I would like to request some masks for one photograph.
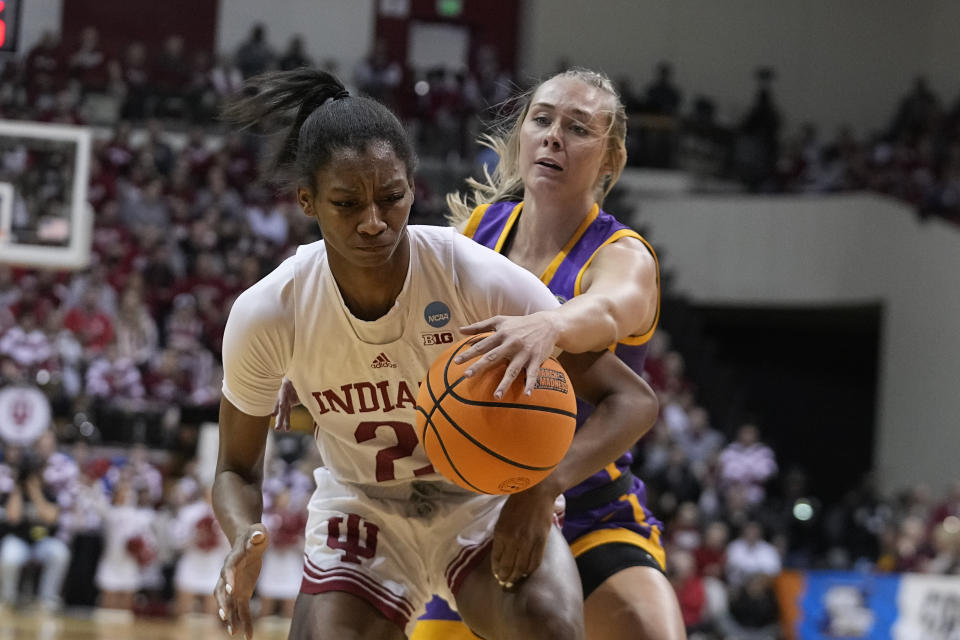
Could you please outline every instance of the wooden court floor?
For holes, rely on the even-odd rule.
[[[14,611],[0,611],[0,640],[217,640],[230,638],[219,622],[211,618],[198,616],[185,619],[171,619],[145,618],[125,619],[115,616],[94,615],[89,612],[51,614],[36,610]],[[277,618],[269,618],[256,622],[254,640],[286,640],[290,621]]]

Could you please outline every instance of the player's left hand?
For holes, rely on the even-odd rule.
[[[268,545],[268,534],[266,529],[260,522],[249,527],[238,535],[225,559],[214,592],[214,596],[218,606],[218,615],[232,637],[239,630],[245,639],[253,640],[253,620],[250,610],[250,601],[257,583],[262,564],[262,556]]]
[[[494,530],[494,537],[491,558],[491,567],[494,577],[504,589],[510,589],[537,569],[542,560],[550,529],[554,521],[555,496],[538,485],[525,491],[510,495],[503,507]]]
[[[545,310],[525,316],[497,316],[460,328],[461,333],[472,335],[491,331],[495,332],[473,345],[454,359],[458,364],[480,355],[484,356],[472,363],[465,373],[468,377],[477,375],[505,360],[509,362],[505,373],[494,393],[495,398],[501,398],[521,372],[526,372],[525,394],[530,395],[536,383],[539,370],[545,360],[552,355],[560,334],[552,314]]]

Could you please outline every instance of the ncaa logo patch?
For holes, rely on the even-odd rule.
[[[424,317],[426,321],[431,327],[438,328],[445,326],[450,321],[450,312],[448,306],[444,303],[440,301],[433,301],[426,306],[424,312]]]

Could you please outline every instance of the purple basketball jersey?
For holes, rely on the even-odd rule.
[[[652,248],[640,235],[595,205],[587,217],[540,277],[560,301],[564,302],[580,294],[580,283],[584,273],[599,249],[622,237],[633,237],[644,243],[655,257]],[[487,205],[482,205],[475,210],[464,231],[465,235],[496,251],[501,253],[522,211],[522,203],[510,202],[500,202]],[[571,542],[590,529],[625,527],[624,522],[617,518],[608,518],[609,508],[600,507],[566,520],[564,533]],[[632,336],[609,347],[619,358],[638,374],[642,374],[648,341],[656,325],[656,321],[642,336]],[[606,485],[629,470],[633,455],[627,452],[612,464],[565,493],[568,498],[579,496],[590,490]],[[652,527],[657,529],[657,539],[662,526],[645,507],[646,492],[642,482],[638,479],[633,482],[630,492],[637,496],[643,513],[630,516],[627,527],[649,538]],[[582,424],[593,411],[593,406],[578,399],[578,426]]]

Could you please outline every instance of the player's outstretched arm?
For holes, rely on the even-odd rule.
[[[654,327],[658,314],[659,300],[657,263],[652,253],[638,239],[627,237],[600,249],[584,275],[581,284],[581,294],[563,303],[559,308],[537,312],[526,316],[496,316],[461,328],[462,332],[469,335],[491,331],[496,332],[459,355],[461,362],[486,353],[467,373],[477,374],[505,359],[511,361],[497,391],[503,394],[520,372],[526,372],[527,391],[532,390],[538,369],[555,348],[571,353],[581,353],[606,349],[610,345],[629,336],[645,333]]]
[[[231,544],[231,550],[225,559],[214,594],[219,608],[218,614],[230,633],[241,630],[247,638],[253,638],[253,624],[249,605],[260,572],[262,555],[267,546],[268,538],[266,530],[260,522],[262,514],[262,486],[265,446],[269,416],[251,416],[242,412],[223,397],[220,409],[220,431],[218,460],[213,489],[213,506],[219,522]]]
[[[538,485],[509,497],[502,511],[495,529],[491,560],[494,576],[507,588],[539,567],[551,523],[554,500],[562,493],[602,469],[629,449],[654,425],[658,412],[656,396],[647,384],[612,353],[562,354],[561,361],[580,397],[594,404],[595,410],[575,435],[568,453],[552,473]]]

